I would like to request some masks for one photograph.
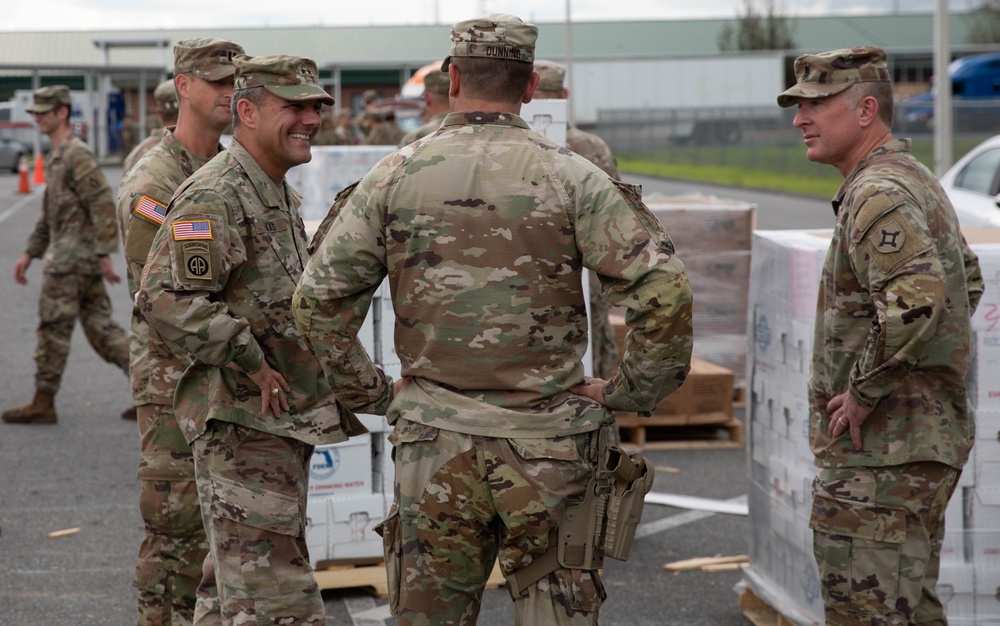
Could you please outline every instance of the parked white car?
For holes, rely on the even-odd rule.
[[[962,227],[1000,227],[1000,157],[1000,135],[996,135],[983,142],[971,150],[953,165],[939,180],[954,206]]]

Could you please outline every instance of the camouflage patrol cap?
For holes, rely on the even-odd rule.
[[[777,101],[780,107],[789,107],[796,104],[796,98],[821,98],[837,94],[845,90],[853,84],[865,82],[891,82],[886,63],[886,55],[883,49],[873,46],[857,47],[801,56],[796,59],[794,66],[797,83],[777,96]]]
[[[538,30],[536,26],[524,23],[520,18],[507,14],[490,14],[485,16],[456,23],[451,28],[451,45],[449,54],[442,63],[441,70],[447,71],[452,57],[482,57],[531,63],[534,59],[534,51]]]
[[[269,55],[250,58],[236,58],[236,75],[234,85],[236,89],[245,89],[259,86],[263,87],[269,92],[285,100],[294,101],[317,100],[332,106],[335,101],[318,83],[318,71],[315,62],[310,59],[288,55]]]
[[[226,40],[210,38],[199,38],[179,41],[174,46],[174,74],[192,74],[204,80],[211,81],[218,81],[234,75],[234,58],[245,55],[244,49],[237,44]]]
[[[562,92],[564,87],[565,69],[561,66],[551,61],[545,60],[536,60],[534,64],[534,70],[539,74],[540,78],[537,89],[544,92]]]
[[[427,73],[424,77],[424,87],[427,92],[439,94],[448,94],[450,87],[450,78],[448,72],[435,68]]]
[[[26,110],[30,113],[45,113],[52,110],[61,105],[72,106],[70,91],[68,87],[63,85],[55,85],[36,89],[33,93],[33,105]]]
[[[179,109],[176,87],[173,80],[168,80],[159,84],[154,91],[154,100],[162,112],[169,113],[175,112]]]
[[[379,98],[378,92],[373,89],[363,91],[362,98],[366,105],[371,103]]]

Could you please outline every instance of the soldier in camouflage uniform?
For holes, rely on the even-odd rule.
[[[196,595],[208,546],[199,508],[192,452],[173,414],[173,399],[176,383],[189,364],[149,326],[137,307],[133,307],[130,334],[130,378],[137,411],[142,454],[138,474],[141,481],[140,510],[146,527],[133,583],[138,591],[139,624],[154,626],[193,622]],[[174,80],[179,101],[178,124],[164,129],[162,139],[125,174],[118,191],[118,218],[125,249],[129,294],[133,302],[153,237],[164,220],[171,197],[183,181],[223,150],[218,140],[231,121],[230,101],[233,89],[234,57],[245,54],[242,46],[220,39],[194,39],[177,42],[174,47]],[[215,597],[208,581],[203,602],[214,603]]]
[[[424,88],[423,101],[429,118],[425,124],[405,134],[399,142],[397,146],[402,147],[437,130],[450,110],[449,101],[449,94],[450,80],[447,72],[436,69],[427,73],[424,79]]]
[[[966,380],[971,355],[970,320],[984,289],[978,261],[963,239],[953,207],[933,175],[909,153],[909,140],[894,140],[891,131],[893,97],[884,51],[874,46],[800,56],[795,62],[796,84],[778,96],[779,106],[799,106],[794,125],[802,131],[809,160],[835,166],[846,179],[833,201],[836,223],[821,282],[810,384],[810,440],[819,472],[814,483],[814,504],[811,520],[828,625],[942,625],[947,622],[936,590],[945,510],[974,441],[974,418],[967,399]]]
[[[396,124],[395,119],[395,112],[392,108],[386,107],[374,109],[371,113],[373,124],[369,131],[362,142],[362,145],[398,145],[405,131]]]
[[[610,410],[647,411],[680,386],[689,370],[692,324],[691,293],[683,267],[666,232],[642,203],[637,188],[611,180],[594,165],[534,133],[516,113],[531,97],[538,79],[531,66],[538,28],[510,15],[493,15],[453,25],[451,53],[443,64],[449,71],[454,109],[438,131],[385,157],[364,178],[336,216],[306,268],[292,303],[297,325],[317,353],[345,406],[383,412],[394,426],[395,502],[382,528],[391,607],[401,624],[475,624],[484,585],[497,558],[505,574],[515,573],[555,546],[565,508],[580,501],[593,472],[600,428],[612,419]],[[517,624],[595,624],[605,593],[598,571],[557,567],[514,600]],[[628,310],[629,348],[619,374],[613,380],[585,379],[581,359],[589,336],[581,283],[583,267],[598,270],[605,295]],[[394,382],[373,365],[356,338],[372,297],[384,277],[388,277],[396,319],[395,344],[404,378]]]
[[[609,319],[610,308],[607,302],[600,294],[600,285],[594,273],[590,273],[590,291],[592,350],[592,360],[594,375],[601,378],[611,377],[617,364],[619,357],[615,334]],[[621,180],[616,160],[607,144],[598,136],[578,129],[569,123],[566,130],[566,147],[598,166],[613,179]],[[568,99],[569,91],[564,87],[565,69],[551,61],[536,60],[534,66],[540,77],[539,84],[535,94],[535,99]]]
[[[37,331],[35,394],[31,403],[2,413],[2,421],[16,423],[56,423],[57,417],[53,402],[60,385],[69,352],[74,326],[79,318],[90,344],[104,360],[119,367],[127,374],[129,358],[127,333],[112,320],[112,309],[103,280],[113,284],[121,282],[109,255],[117,250],[113,197],[96,159],[88,146],[70,129],[71,96],[67,86],[42,87],[35,91],[33,105],[28,109],[40,130],[51,138],[52,149],[45,162],[46,188],[40,217],[28,241],[27,248],[15,265],[14,278],[18,284],[27,284],[26,273],[33,259],[44,257],[43,278],[39,308],[41,321]],[[134,419],[134,408],[124,411],[122,417]]]
[[[197,486],[211,553],[220,606],[218,614],[197,612],[195,623],[324,624],[324,608],[305,545],[305,515],[309,461],[314,445],[334,443],[365,431],[353,414],[340,409],[316,357],[307,350],[292,321],[291,297],[307,256],[305,228],[297,210],[301,198],[283,179],[289,167],[310,161],[310,141],[319,128],[321,105],[334,102],[318,84],[315,62],[294,56],[237,57],[232,103],[234,138],[229,147],[202,167],[177,190],[151,246],[137,296],[137,305],[154,331],[189,353],[192,362],[180,377],[174,396],[174,415],[193,452]]]
[[[163,129],[177,124],[179,107],[174,80],[170,79],[159,84],[154,91],[154,100],[156,108],[156,114],[161,124],[161,128],[153,132],[128,153],[123,162],[123,173],[127,173],[152,147],[158,144],[163,136]]]

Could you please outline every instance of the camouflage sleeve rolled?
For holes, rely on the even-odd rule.
[[[231,316],[225,303],[216,300],[212,295],[224,290],[247,259],[247,252],[226,200],[213,191],[195,189],[176,198],[166,219],[154,238],[142,275],[136,303],[145,318],[162,336],[207,365],[217,367],[233,362],[246,373],[254,373],[263,366],[264,355],[246,319]],[[173,233],[183,231],[188,232],[206,223],[211,239],[185,239]],[[197,273],[192,273],[186,260],[190,261],[197,256],[202,263]]]
[[[381,241],[381,223],[371,223],[382,211],[365,211],[370,201],[370,187],[352,185],[339,194],[310,245],[314,251],[307,264],[293,296],[292,308],[297,328],[316,355],[335,389],[339,401],[351,410],[380,415],[385,415],[391,396],[391,382],[380,369],[376,367],[358,339],[358,334],[370,307],[373,296],[386,273],[384,262],[385,249]]]
[[[81,205],[89,215],[95,232],[94,253],[101,256],[112,254],[118,250],[118,238],[115,199],[97,161],[89,151],[78,151],[74,150],[67,155],[68,160],[69,174],[72,178],[71,185]]]
[[[861,206],[850,228],[851,238],[849,249],[852,265],[862,287],[868,290],[877,313],[862,352],[857,358],[850,376],[849,392],[860,406],[870,407],[895,390],[923,355],[947,310],[947,286],[942,266],[927,235],[927,227],[921,212],[908,205],[902,193],[890,190],[873,195]]]
[[[576,234],[585,266],[597,272],[605,295],[612,305],[625,308],[629,329],[619,370],[606,387],[605,403],[610,409],[641,412],[652,410],[660,400],[677,390],[683,383],[690,369],[692,346],[692,293],[683,264],[675,254],[671,240],[661,224],[643,204],[637,187],[616,181],[613,187],[604,180],[594,193],[586,184],[577,193],[592,194],[577,218]]]
[[[984,291],[985,287],[978,256],[971,250],[963,235],[961,238],[962,254],[964,262],[967,289],[969,297],[970,311],[970,316],[975,313]]]

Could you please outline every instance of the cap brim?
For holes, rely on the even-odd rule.
[[[332,105],[336,102],[327,92],[317,85],[307,83],[303,84],[282,86],[264,86],[268,91],[281,98],[290,101],[299,101],[318,100],[328,105]]]
[[[50,105],[33,105],[26,109],[28,113],[32,114],[37,113],[46,113],[54,109],[56,107],[55,103]]]
[[[211,69],[195,72],[198,76],[198,77],[210,82],[215,82],[235,75],[235,66],[219,66]]]
[[[793,86],[777,96],[777,102],[779,106],[785,108],[795,106],[799,98],[815,99],[836,95],[856,83],[850,82],[827,85],[823,85],[812,83],[800,83]]]
[[[450,66],[451,56],[446,56],[442,62],[440,69],[443,72],[448,72],[449,64]]]

